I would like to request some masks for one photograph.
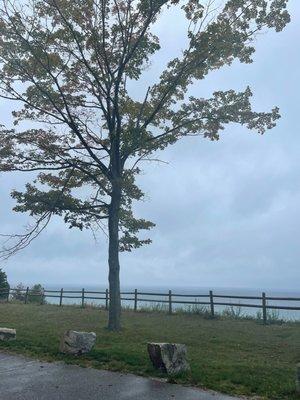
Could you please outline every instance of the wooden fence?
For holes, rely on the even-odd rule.
[[[281,297],[267,296],[265,292],[260,296],[226,295],[214,293],[212,290],[205,294],[192,294],[174,293],[170,290],[166,293],[141,292],[136,289],[133,291],[121,292],[121,301],[132,302],[134,311],[138,311],[138,305],[143,302],[150,303],[163,304],[167,305],[168,313],[172,314],[174,310],[173,305],[195,306],[202,305],[208,307],[212,317],[215,316],[215,306],[254,308],[262,310],[262,319],[265,324],[268,317],[267,310],[285,310],[300,311],[300,306],[269,305],[267,301],[300,302],[300,301],[300,297]],[[43,304],[47,298],[55,298],[59,299],[59,306],[63,306],[63,299],[79,299],[83,308],[87,300],[99,300],[104,302],[106,310],[109,306],[109,292],[107,288],[105,291],[89,291],[84,289],[80,290],[52,290],[45,289],[41,292],[30,290],[28,286],[26,289],[11,288],[9,291],[4,289],[0,290],[0,298],[7,301],[17,295],[26,305],[31,297],[37,296],[38,301]],[[247,302],[241,303],[240,300],[247,300],[254,301],[257,303],[251,303]]]

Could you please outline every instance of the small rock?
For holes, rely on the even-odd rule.
[[[3,341],[7,341],[16,340],[16,330],[14,329],[4,328],[0,328],[0,340]]]
[[[186,358],[187,354],[187,350],[185,344],[163,343],[148,343],[148,352],[153,365],[157,369],[161,370],[169,375],[176,375],[183,372],[189,371],[190,367],[188,363]]]
[[[61,340],[60,345],[60,350],[62,353],[76,355],[80,355],[89,352],[93,347],[95,343],[96,339],[96,334],[93,332],[79,332],[71,330],[67,330],[64,334]]]

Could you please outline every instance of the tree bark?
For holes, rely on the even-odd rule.
[[[108,227],[109,231],[109,256],[108,260],[109,268],[109,294],[110,298],[109,305],[109,314],[108,329],[112,331],[118,331],[121,327],[121,309],[120,286],[120,280],[119,275],[120,271],[119,256],[119,219],[121,196],[121,189],[119,183],[114,183],[112,189],[111,203],[110,203]]]

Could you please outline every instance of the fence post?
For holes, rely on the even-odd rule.
[[[82,308],[84,308],[84,300],[85,294],[85,290],[83,287],[82,292]]]
[[[105,309],[108,310],[109,308],[109,291],[110,290],[106,289],[106,298]]]
[[[169,313],[171,316],[172,312],[172,292],[173,291],[169,290]]]
[[[266,299],[266,295],[264,291],[262,294],[262,306],[263,322],[265,324],[267,324],[267,316]]]
[[[28,299],[29,287],[27,287],[24,300],[25,304],[29,303],[28,302]]]
[[[209,293],[210,301],[211,317],[214,318],[215,314],[214,309],[214,305],[213,292],[211,289]]]
[[[9,302],[10,291],[10,287],[8,288],[7,297],[7,302]]]
[[[136,313],[137,309],[138,296],[138,292],[137,289],[135,289],[134,294],[134,310]]]
[[[42,290],[41,293],[40,305],[43,305],[44,304],[44,300],[45,296],[44,290]]]
[[[60,295],[60,299],[59,306],[62,306],[63,296],[63,288],[61,288]]]

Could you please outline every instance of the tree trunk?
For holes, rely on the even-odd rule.
[[[112,331],[116,331],[120,330],[121,326],[120,322],[121,312],[120,285],[120,281],[119,274],[120,270],[119,257],[119,218],[121,195],[121,191],[120,184],[113,184],[110,208],[109,211],[109,221],[108,225],[109,231],[109,257],[108,261],[109,267],[109,293],[110,297],[109,308],[109,314],[108,329]]]

